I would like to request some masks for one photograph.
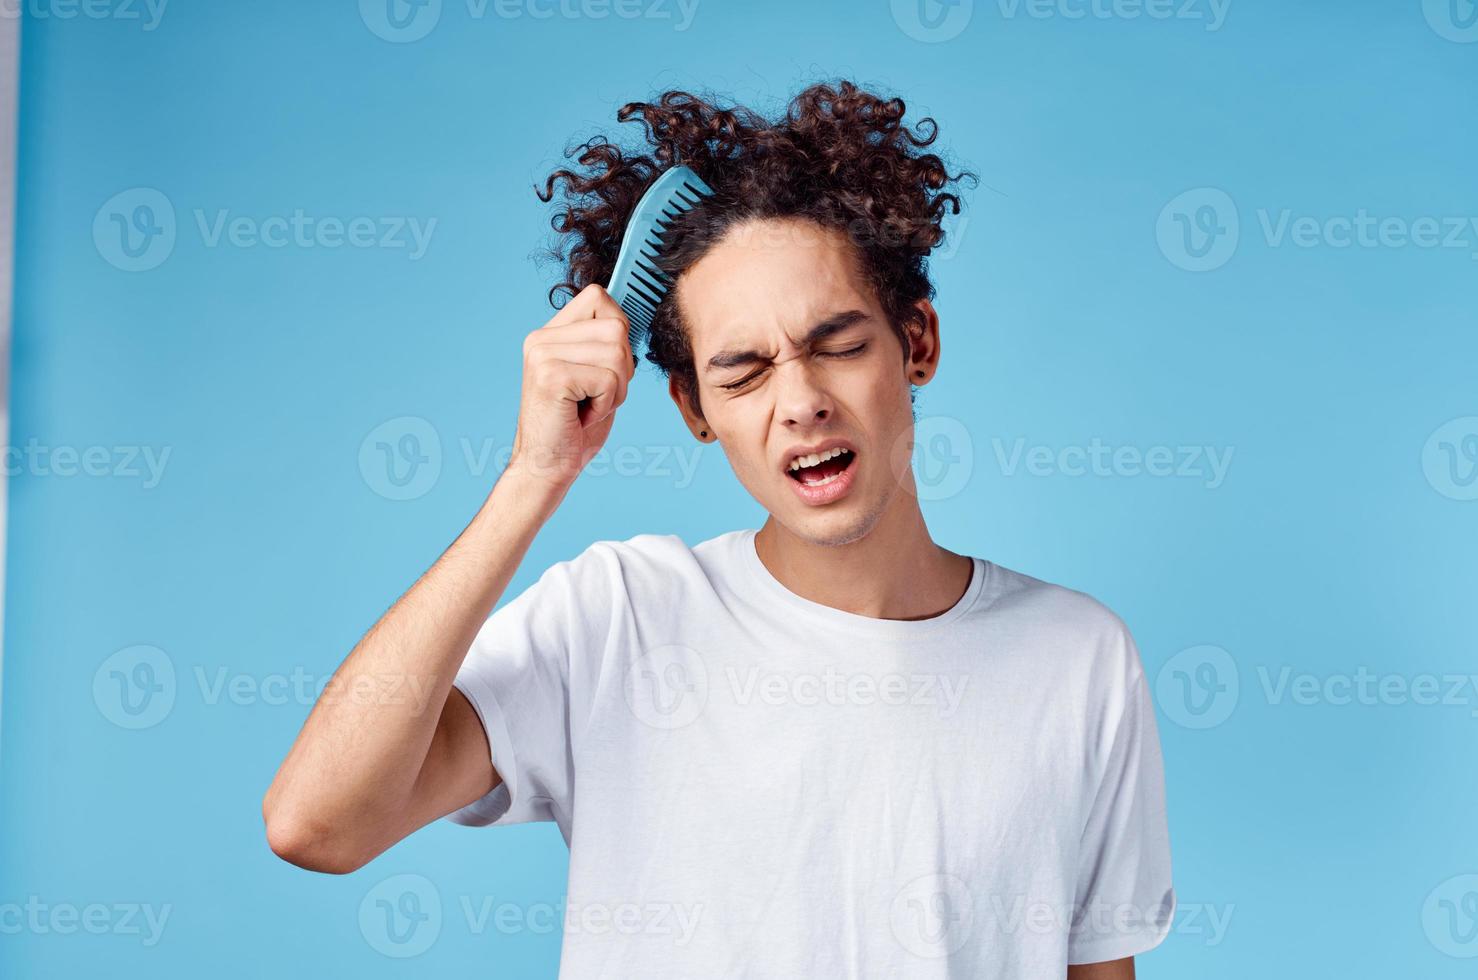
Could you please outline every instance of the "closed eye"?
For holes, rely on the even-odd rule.
[[[734,391],[746,386],[759,375],[751,375],[745,378],[735,382],[720,385],[719,387],[725,390]]]
[[[838,351],[817,352],[817,356],[835,358],[845,358],[855,356],[863,352],[868,347],[867,343],[863,342],[849,349]],[[758,378],[764,372],[757,372],[735,382],[718,385],[721,389],[729,391],[736,391],[745,387]]]

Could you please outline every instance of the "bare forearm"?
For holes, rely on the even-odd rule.
[[[1067,980],[1135,980],[1135,970],[1133,956],[1123,959],[1092,964],[1069,966],[1067,973]]]
[[[269,844],[282,858],[317,871],[351,871],[416,829],[492,790],[498,783],[481,723],[467,699],[451,692],[451,684],[477,634],[519,566],[537,532],[557,508],[574,479],[606,441],[635,369],[626,315],[599,285],[590,285],[524,340],[522,389],[512,459],[478,514],[446,552],[356,645],[318,701],[262,802]]]
[[[507,587],[537,533],[558,504],[561,493],[540,480],[509,469],[465,530],[432,566],[363,637],[343,663],[313,709],[265,797],[263,807],[270,834],[297,840],[332,841],[332,847],[353,854],[378,850],[403,834],[403,819],[426,760],[455,675],[479,629]]]

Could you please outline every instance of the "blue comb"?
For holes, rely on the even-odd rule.
[[[673,222],[715,192],[688,166],[678,165],[666,170],[643,195],[629,221],[607,291],[627,315],[630,324],[629,339],[634,358],[640,339],[649,332],[658,307],[671,288],[672,280],[660,267],[659,262],[664,246],[664,236]]]

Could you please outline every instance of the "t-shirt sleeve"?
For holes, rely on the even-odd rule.
[[[1170,931],[1176,900],[1172,882],[1162,757],[1151,696],[1134,643],[1126,630],[1115,640],[1122,669],[1122,708],[1108,738],[1106,762],[1091,804],[1080,851],[1073,926],[1069,940],[1069,965],[1111,961],[1143,953],[1157,946]]]
[[[480,629],[452,683],[470,701],[484,727],[500,784],[485,796],[448,815],[448,820],[471,827],[554,820],[567,835],[575,781],[571,733],[582,712],[571,693],[586,662],[599,658],[609,636],[612,613],[611,574],[616,557],[597,543],[575,558],[552,565],[526,590],[496,610]]]

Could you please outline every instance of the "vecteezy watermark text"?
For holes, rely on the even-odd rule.
[[[32,21],[69,21],[79,19],[139,22],[143,31],[151,32],[159,26],[169,0],[0,0],[0,19],[15,19],[23,16]]]
[[[505,935],[523,934],[550,935],[563,928],[564,933],[598,936],[637,935],[652,937],[679,949],[691,943],[706,910],[702,903],[665,902],[650,899],[579,902],[499,902],[494,896],[462,894],[456,898],[466,930],[474,936],[492,931]],[[358,912],[361,933],[369,947],[390,958],[408,958],[420,955],[435,945],[447,922],[441,893],[433,881],[419,874],[397,874],[378,882],[363,895]]]
[[[994,0],[1001,21],[1010,22],[1024,17],[1031,20],[1170,21],[1203,23],[1206,32],[1219,31],[1225,24],[1233,0]],[[973,18],[977,0],[889,0],[894,21],[903,33],[917,41],[939,43],[951,40],[964,32]]]
[[[302,208],[266,215],[247,215],[228,208],[196,208],[191,211],[194,229],[203,248],[255,249],[380,250],[403,252],[410,261],[418,261],[427,254],[439,219],[409,215],[328,215],[311,213]],[[129,272],[143,272],[159,267],[173,254],[181,230],[173,201],[156,188],[136,187],[115,194],[96,211],[92,229],[94,245],[101,257],[116,268]]]
[[[81,476],[93,478],[140,479],[143,489],[154,489],[162,480],[173,448],[168,446],[161,447],[134,445],[49,446],[32,437],[22,446],[5,446],[0,454],[4,474],[9,477],[21,476],[69,478]]]
[[[623,693],[635,718],[652,727],[664,730],[680,729],[695,722],[716,699],[736,709],[788,706],[826,710],[853,708],[868,710],[896,709],[926,711],[947,719],[957,711],[968,689],[968,674],[905,673],[846,670],[830,665],[818,671],[774,671],[754,664],[743,668],[727,664],[715,678],[705,655],[683,644],[666,644],[649,649],[626,664]]]
[[[1275,665],[1259,664],[1254,668],[1258,692],[1269,707],[1387,707],[1460,708],[1478,719],[1478,674],[1463,672],[1385,672],[1360,664],[1353,669],[1322,672],[1301,669],[1289,664]],[[1230,718],[1241,700],[1244,686],[1241,669],[1228,651],[1215,645],[1198,645],[1178,652],[1158,670],[1154,688],[1156,702],[1167,717],[1184,728],[1199,729],[1215,728]]]
[[[469,21],[480,22],[491,17],[504,21],[524,20],[538,22],[557,20],[573,21],[640,20],[661,24],[682,33],[691,27],[701,0],[463,0],[462,6]],[[359,13],[364,24],[376,37],[395,43],[411,43],[427,37],[440,22],[444,9],[454,6],[441,0],[359,0]]]
[[[940,708],[940,718],[949,718],[958,709],[968,685],[968,675],[949,676],[917,673],[910,674],[886,673],[879,675],[841,671],[831,667],[819,673],[803,672],[785,673],[765,672],[755,666],[743,672],[728,666],[724,671],[737,705],[746,706],[757,702],[770,706],[795,705],[800,707],[854,705],[926,706]]]
[[[417,499],[429,493],[439,482],[446,462],[441,433],[430,421],[416,416],[397,416],[378,425],[363,437],[357,454],[361,478],[372,491],[388,500],[405,501]],[[707,445],[696,442],[688,446],[656,444],[603,446],[578,472],[597,478],[610,477],[659,481],[679,490],[690,488]],[[489,438],[474,439],[463,436],[457,440],[461,461],[469,477],[478,478],[503,473],[512,458],[512,445]],[[522,463],[534,474],[555,474],[567,468],[569,460],[544,458],[532,453]]]
[[[1478,215],[1416,215],[1376,214],[1361,206],[1349,212],[1315,215],[1285,207],[1255,209],[1255,226],[1267,248],[1355,250],[1406,250],[1465,252],[1478,262]],[[1193,272],[1208,272],[1226,265],[1239,249],[1245,225],[1236,202],[1225,190],[1204,186],[1181,193],[1163,207],[1156,223],[1156,236],[1161,253],[1176,267]]]
[[[244,672],[222,665],[195,664],[190,671],[201,704],[210,707],[296,706],[309,707],[317,702],[374,705],[411,705],[418,715],[427,712],[438,685],[436,677],[396,672],[370,673],[315,673],[300,665],[284,671]],[[174,659],[158,646],[138,645],[116,651],[100,664],[93,677],[93,700],[102,717],[123,729],[140,730],[154,727],[170,715],[178,699],[179,682]]]
[[[33,893],[23,902],[0,902],[0,935],[14,935],[25,933],[36,935],[71,935],[82,932],[92,935],[112,935],[138,937],[145,948],[152,948],[160,942],[172,911],[172,905],[168,903],[158,906],[146,903],[122,902],[111,903],[91,902],[80,905],[70,902],[48,902]]]
[[[1058,19],[1074,21],[1087,19],[1102,20],[1122,20],[1191,21],[1202,22],[1207,32],[1219,31],[1226,22],[1233,0],[995,0],[1003,19],[1010,20],[1022,15],[1037,20]]]
[[[999,438],[991,439],[995,457],[1003,477],[1012,477],[1019,472],[1034,477],[1052,477],[1056,476],[1117,478],[1149,477],[1199,480],[1206,489],[1217,489],[1225,482],[1235,447],[1187,445],[1141,447],[1130,445],[1110,445],[1095,437],[1085,445],[1070,445],[1056,448],[1043,445],[1027,446],[1025,438],[1017,438],[1009,447]]]

